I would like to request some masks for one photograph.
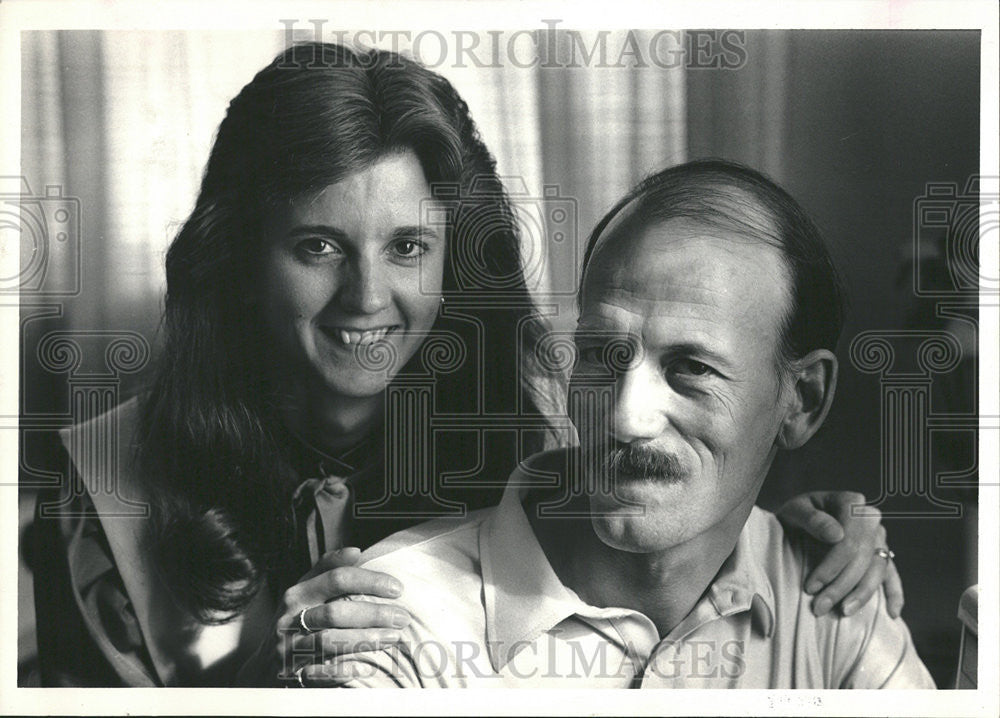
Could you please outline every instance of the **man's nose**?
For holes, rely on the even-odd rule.
[[[656,380],[658,376],[652,367],[643,362],[629,369],[621,374],[615,388],[615,393],[613,437],[619,442],[628,443],[639,440],[656,438],[664,431],[666,419],[663,405],[662,388]]]
[[[392,290],[388,277],[378,261],[362,257],[352,264],[341,292],[341,304],[350,311],[362,314],[373,314],[385,308],[389,303]]]

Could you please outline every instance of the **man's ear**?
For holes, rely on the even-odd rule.
[[[785,449],[795,449],[806,443],[822,425],[832,404],[837,383],[838,363],[834,353],[825,349],[819,349],[794,362],[791,371],[791,377],[793,393],[777,438],[778,445]]]

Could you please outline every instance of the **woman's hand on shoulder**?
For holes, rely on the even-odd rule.
[[[884,586],[888,613],[895,618],[900,615],[904,602],[901,580],[892,559],[879,556],[879,549],[887,549],[887,538],[879,510],[867,504],[863,494],[849,491],[818,491],[799,495],[786,502],[776,514],[786,527],[803,531],[819,542],[833,545],[820,562],[805,579],[804,591],[815,596],[811,607],[815,615],[823,615],[839,604],[841,614],[848,616],[864,605],[880,586]],[[852,507],[864,508],[855,512]]]
[[[285,592],[275,614],[273,629],[255,653],[242,667],[237,678],[237,684],[245,686],[302,685],[339,685],[351,679],[334,674],[326,662],[340,655],[378,649],[399,642],[402,628],[410,623],[410,616],[404,609],[390,604],[363,600],[336,600],[357,594],[389,599],[400,597],[403,585],[393,576],[355,566],[361,553],[357,548],[345,548],[326,553],[301,580]]]

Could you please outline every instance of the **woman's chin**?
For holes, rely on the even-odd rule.
[[[350,371],[338,370],[333,377],[328,372],[324,377],[323,388],[328,396],[334,398],[339,397],[358,400],[375,397],[383,393],[392,379],[383,372],[372,372],[359,368]]]

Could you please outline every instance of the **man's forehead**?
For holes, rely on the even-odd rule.
[[[742,275],[755,274],[761,279],[790,286],[790,275],[785,258],[779,248],[744,231],[681,217],[662,219],[639,218],[631,205],[623,210],[628,216],[616,217],[599,238],[583,277],[582,300],[596,291],[624,294],[637,293],[652,299],[665,292],[673,296],[679,292],[709,295],[726,292]]]
[[[699,327],[714,333],[730,334],[752,327],[772,335],[789,305],[791,291],[788,271],[780,250],[762,241],[684,219],[674,218],[655,222],[633,222],[626,218],[607,233],[608,242],[596,249],[584,278],[581,307],[581,326],[600,324],[617,326],[622,329],[652,320],[664,330]]]

